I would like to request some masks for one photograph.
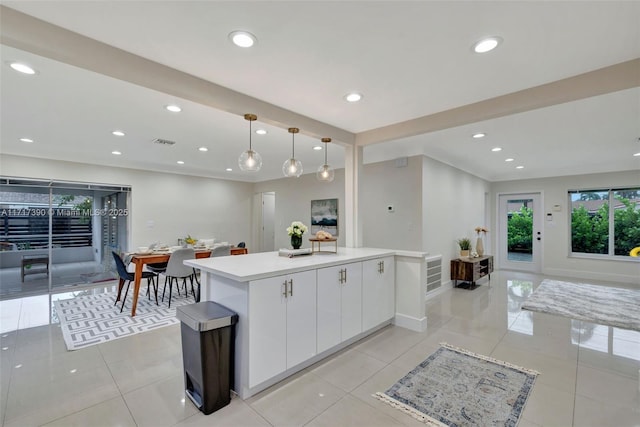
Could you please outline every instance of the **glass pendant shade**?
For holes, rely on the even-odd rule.
[[[319,181],[327,182],[331,182],[334,180],[334,176],[335,174],[333,169],[330,165],[326,164],[325,164],[321,166],[320,166],[317,171],[316,176]]]
[[[284,162],[282,169],[283,173],[285,177],[299,177],[303,173],[303,169],[301,161],[295,158],[295,134],[299,132],[299,128],[289,128],[288,130],[292,135],[292,157]]]
[[[299,159],[292,158],[285,161],[282,168],[283,173],[285,177],[299,177],[303,172],[302,164]]]
[[[238,162],[240,169],[244,171],[259,171],[262,165],[262,158],[260,154],[250,149],[250,150],[245,151],[239,156]]]
[[[334,179],[335,173],[333,168],[328,164],[327,157],[327,153],[328,143],[331,142],[331,138],[322,138],[321,140],[325,145],[325,160],[324,164],[319,167],[316,173],[316,177],[318,181],[325,182],[332,182]]]
[[[251,128],[251,122],[257,120],[257,116],[253,114],[245,114],[244,118],[249,121],[249,149],[245,151],[239,156],[238,161],[239,168],[243,171],[249,171],[254,172],[260,170],[262,165],[262,159],[259,153],[258,153],[252,149],[251,140],[252,135]]]

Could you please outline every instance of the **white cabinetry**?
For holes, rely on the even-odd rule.
[[[395,313],[395,288],[394,284],[395,276],[394,266],[395,264],[393,256],[364,261],[362,263],[362,293],[363,297],[362,308],[362,329],[367,330],[377,326],[393,317]]]
[[[317,317],[318,321],[317,334],[317,349],[318,353],[326,350],[361,333],[362,329],[362,262],[356,262],[317,270]]]
[[[316,275],[314,270],[251,281],[250,285],[249,312],[251,316],[249,331],[249,346],[250,350],[249,367],[249,388],[259,384],[314,356],[316,351]]]

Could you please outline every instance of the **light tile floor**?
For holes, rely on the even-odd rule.
[[[490,287],[485,282],[475,290],[450,289],[427,301],[428,331],[417,333],[397,327],[388,327],[245,401],[235,397],[230,405],[208,416],[202,414],[184,397],[179,326],[168,327],[72,352],[66,350],[59,327],[55,324],[3,333],[0,337],[0,415],[4,426],[46,425],[51,426],[302,426],[393,426],[422,424],[372,397],[373,393],[385,390],[445,342],[541,372],[520,422],[521,427],[544,426],[640,426],[640,333],[521,310],[520,305],[545,277],[504,271],[492,273]]]

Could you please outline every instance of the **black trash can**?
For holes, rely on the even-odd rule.
[[[177,307],[176,316],[181,322],[181,332],[186,394],[195,405],[205,414],[209,414],[229,404],[231,399],[231,391],[233,387],[234,365],[234,331],[238,316],[235,312],[217,303],[208,301]]]

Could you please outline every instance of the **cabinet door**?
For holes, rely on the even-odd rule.
[[[287,330],[287,368],[290,368],[316,355],[316,271],[306,271],[297,273],[288,276],[287,314],[286,328]]]
[[[341,292],[342,284],[341,282],[343,266],[335,266],[317,270],[317,351],[320,353],[340,343],[341,341]]]
[[[344,282],[341,289],[341,341],[344,341],[362,332],[362,262],[344,265],[345,273]]]
[[[365,261],[362,264],[363,273],[362,286],[362,292],[363,298],[362,307],[363,313],[362,317],[363,321],[362,329],[366,331],[392,318],[395,313],[395,273],[394,269],[395,265],[393,256],[383,258]]]
[[[287,344],[286,337],[287,331],[286,312],[285,281],[285,276],[250,281],[249,306],[249,352],[250,356],[249,365],[249,387],[252,387],[286,370]]]

